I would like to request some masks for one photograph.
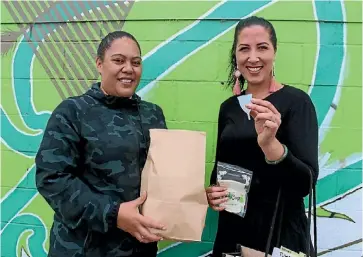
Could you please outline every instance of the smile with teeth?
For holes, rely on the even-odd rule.
[[[119,79],[119,81],[125,84],[129,84],[133,81],[130,79]]]
[[[262,68],[262,66],[258,66],[260,67],[247,67],[248,70],[252,72],[257,72],[261,70]]]

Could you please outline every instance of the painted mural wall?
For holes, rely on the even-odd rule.
[[[326,257],[362,257],[362,72],[362,3],[358,1],[265,1],[64,1],[1,1],[1,216],[1,248],[3,257],[46,257],[49,241],[48,234],[52,221],[52,211],[35,189],[34,160],[46,123],[53,109],[66,97],[82,94],[98,77],[94,62],[96,50],[100,38],[111,31],[123,29],[134,34],[140,42],[143,53],[144,72],[138,92],[144,99],[152,101],[163,107],[169,127],[207,131],[207,149],[206,178],[207,182],[214,160],[217,115],[220,103],[232,94],[226,87],[228,54],[233,36],[233,30],[238,19],[254,14],[270,19],[276,28],[278,40],[276,75],[279,81],[298,87],[309,93],[317,109],[320,131],[320,173],[317,189],[318,239],[319,255]],[[202,243],[161,242],[159,256],[168,257],[186,256],[190,257],[205,256],[211,251],[216,228],[217,214],[209,210]]]

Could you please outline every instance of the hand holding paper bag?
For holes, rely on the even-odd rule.
[[[206,134],[202,132],[181,130],[151,129],[150,134],[151,141],[146,163],[142,172],[141,187],[141,191],[148,191],[148,197],[141,209],[142,214],[152,218],[157,222],[164,224],[168,228],[164,231],[156,231],[162,238],[183,241],[200,241],[204,226],[208,205],[204,187],[205,173]]]
[[[117,220],[117,226],[124,231],[129,233],[141,242],[146,243],[160,241],[161,237],[154,234],[150,233],[149,229],[152,228],[160,230],[165,229],[165,228],[162,224],[158,224],[148,217],[143,216],[139,212],[139,206],[143,204],[147,196],[145,191],[140,197],[132,201],[126,202],[121,204],[119,210]]]

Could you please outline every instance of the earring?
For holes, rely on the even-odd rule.
[[[241,93],[241,89],[240,85],[239,78],[241,75],[240,71],[237,68],[234,74],[236,81],[235,79],[235,83],[233,89],[233,94],[236,95],[240,95]]]
[[[275,75],[275,64],[273,64],[272,71],[272,76],[270,85],[269,89],[269,93],[274,93],[276,90]]]
[[[275,77],[275,64],[274,62],[272,69],[272,76]]]

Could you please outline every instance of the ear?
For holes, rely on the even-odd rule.
[[[96,59],[96,67],[100,75],[101,74],[102,74],[103,63],[101,59],[98,57]]]

